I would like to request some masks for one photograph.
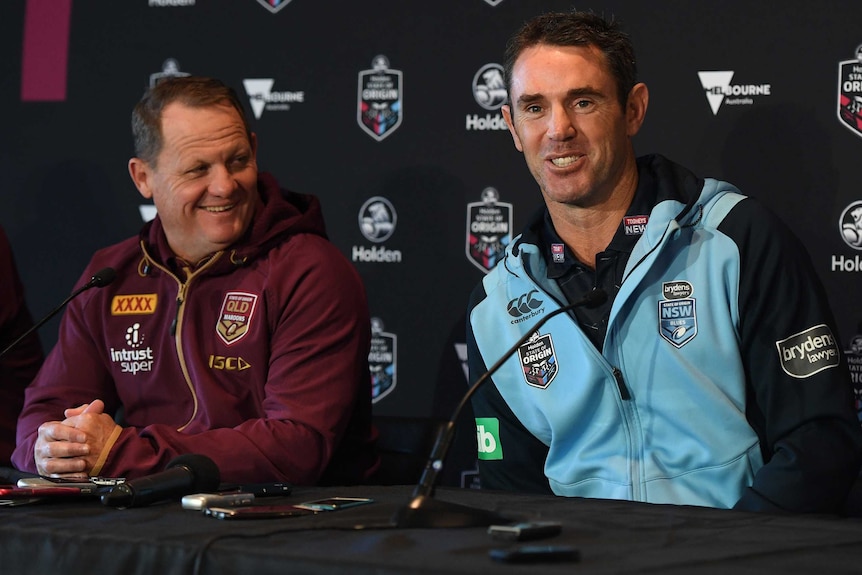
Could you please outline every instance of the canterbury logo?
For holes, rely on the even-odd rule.
[[[507,305],[507,312],[513,317],[517,318],[530,313],[543,305],[543,300],[540,300],[534,297],[534,294],[538,293],[538,290],[533,290],[529,292],[509,301]]]
[[[152,314],[155,312],[157,303],[157,294],[138,294],[136,295],[118,295],[114,296],[111,306],[111,315],[133,315]]]

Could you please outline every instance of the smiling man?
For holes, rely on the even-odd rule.
[[[59,340],[30,389],[17,429],[18,443],[12,461],[20,469],[63,478],[97,475],[132,478],[160,471],[178,454],[193,453],[210,456],[227,482],[353,483],[366,479],[377,466],[371,423],[369,367],[370,321],[363,287],[355,269],[326,238],[320,204],[315,197],[281,190],[271,175],[257,172],[257,142],[234,91],[213,78],[186,77],[166,79],[147,92],[132,113],[136,156],[129,161],[130,176],[141,194],[155,203],[158,215],[138,236],[97,252],[82,277],[87,278],[108,265],[116,270],[116,280],[106,287],[84,293],[70,304],[61,324]]]
[[[543,14],[525,24],[508,43],[505,66],[509,103],[501,109],[517,150],[522,153],[543,197],[544,205],[470,297],[467,352],[473,382],[522,338],[531,335],[473,397],[482,487],[578,496],[776,512],[839,512],[860,465],[862,433],[854,412],[850,380],[827,299],[801,243],[770,212],[726,182],[702,178],[658,154],[636,158],[632,141],[644,121],[649,99],[647,86],[637,81],[634,49],[618,25],[589,12]],[[548,320],[538,332],[534,326],[549,314],[596,292],[605,294]]]

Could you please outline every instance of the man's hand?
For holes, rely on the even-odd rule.
[[[37,440],[34,447],[34,457],[38,473],[45,476],[75,478],[86,478],[93,467],[112,432],[117,426],[112,417],[104,413],[104,403],[97,399],[90,403],[68,409],[64,413],[66,419],[61,422],[56,421],[43,423],[39,428]]]

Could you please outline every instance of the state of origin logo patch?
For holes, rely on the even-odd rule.
[[[229,292],[225,294],[216,328],[217,334],[225,344],[232,345],[244,337],[248,332],[258,299],[258,295],[242,292]]]
[[[550,334],[540,335],[537,331],[531,338],[518,349],[518,354],[523,370],[526,383],[534,388],[546,389],[558,374],[558,366],[553,342]]]

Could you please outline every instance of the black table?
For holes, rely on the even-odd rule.
[[[0,509],[0,572],[13,574],[200,574],[377,573],[660,573],[665,574],[862,573],[862,520],[821,516],[776,516],[703,508],[588,499],[544,497],[454,489],[438,489],[437,499],[495,511],[513,518],[551,519],[563,522],[563,533],[539,544],[568,544],[580,549],[581,562],[537,565],[507,565],[490,560],[489,549],[514,545],[492,539],[482,527],[446,529],[397,529],[385,526],[394,512],[408,500],[412,486],[296,489],[290,498],[272,498],[258,502],[296,502],[338,495],[373,497],[373,504],[335,512],[295,518],[225,521],[187,510],[174,502],[133,509],[109,509],[96,500],[52,500],[30,505]]]

